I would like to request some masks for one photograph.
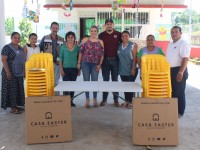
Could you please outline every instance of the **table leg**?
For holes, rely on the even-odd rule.
[[[71,98],[72,100],[77,97],[83,93],[85,92],[82,92],[78,94]]]
[[[112,94],[118,97],[124,101],[127,102],[124,98],[120,96],[115,94],[115,93]]]

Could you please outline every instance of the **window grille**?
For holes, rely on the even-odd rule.
[[[147,12],[138,12],[138,15],[135,11],[134,13],[132,12],[126,12],[124,15],[124,23],[127,24],[149,24],[149,13]]]

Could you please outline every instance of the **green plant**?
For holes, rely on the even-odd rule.
[[[7,35],[11,35],[12,33],[13,31],[14,33],[14,18],[12,17],[8,17],[10,18],[6,18],[5,23],[6,36]]]
[[[19,24],[19,28],[21,36],[21,40],[20,45],[23,46],[27,43],[28,43],[28,38],[30,34],[31,34],[33,29],[32,28],[32,24],[29,20],[28,22],[28,19],[25,18],[23,19],[22,20]]]
[[[175,25],[180,25],[178,26],[183,25],[188,25],[189,23],[189,18],[190,12],[189,14],[190,10],[188,9],[185,10],[185,11],[177,13],[174,21]],[[192,16],[191,20],[191,24],[193,24],[200,23],[200,14],[197,12],[193,10],[191,10],[191,16]]]

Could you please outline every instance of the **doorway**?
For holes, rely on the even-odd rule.
[[[95,25],[95,18],[80,18],[80,40],[84,37],[86,36],[90,36],[90,34],[89,30],[92,25]]]

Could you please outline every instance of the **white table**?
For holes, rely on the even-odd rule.
[[[76,91],[83,92],[73,97],[76,97],[84,92],[88,91],[105,92],[133,92],[137,93],[137,98],[139,95],[139,93],[143,92],[143,90],[139,84],[135,82],[117,82],[111,81],[113,82],[105,81],[61,81],[54,89],[54,91],[61,91],[59,92],[68,91]],[[119,96],[121,98],[124,100],[123,98]]]

